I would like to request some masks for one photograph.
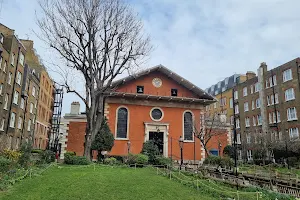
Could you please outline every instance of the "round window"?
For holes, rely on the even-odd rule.
[[[155,109],[152,109],[151,114],[152,119],[155,120],[160,120],[163,116],[163,114],[161,110],[157,108],[153,108]]]

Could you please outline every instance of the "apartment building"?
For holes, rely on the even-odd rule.
[[[26,62],[30,64],[30,66],[34,69],[35,73],[39,74],[40,81],[38,86],[39,92],[35,94],[40,98],[38,98],[37,109],[37,114],[35,128],[35,135],[33,143],[34,148],[45,149],[48,143],[48,135],[50,131],[51,127],[51,122],[53,111],[54,94],[55,90],[54,83],[50,77],[46,69],[42,64],[38,56],[35,51],[33,41],[29,40],[21,40],[27,50],[26,58]]]
[[[299,131],[300,125],[298,120],[300,107],[300,88],[299,69],[300,59],[297,58],[273,69],[268,70],[266,63],[262,63],[258,69],[257,76],[253,76],[246,81],[237,85],[234,89],[234,102],[235,106],[234,110],[236,123],[237,138],[241,138],[241,144],[239,148],[239,159],[252,160],[254,153],[258,148],[264,147],[267,149],[277,146],[282,143],[289,143],[293,141],[299,140]],[[272,152],[268,152],[268,156],[272,156]]]
[[[207,116],[212,116],[218,114],[225,114],[227,119],[227,122],[232,124],[233,110],[233,99],[232,88],[237,84],[246,81],[247,77],[246,75],[237,74],[231,75],[233,76],[228,77],[214,85],[206,89],[206,92],[214,96],[219,101],[206,107],[206,112]]]
[[[7,148],[18,149],[22,141],[30,139],[33,133],[32,127],[28,125],[30,118],[24,116],[25,102],[24,89],[26,89],[25,85],[31,83],[32,79],[28,80],[24,78],[25,70],[26,70],[25,63],[26,48],[16,36],[13,30],[0,23],[0,64],[1,68],[0,73],[0,120],[0,136],[1,148]],[[25,126],[28,127],[25,132]]]

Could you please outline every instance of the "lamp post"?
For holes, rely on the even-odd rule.
[[[290,169],[289,164],[289,162],[288,157],[289,159],[288,150],[287,139],[289,135],[289,132],[288,131],[290,130],[286,129],[287,136],[285,138],[285,145],[286,157],[286,161],[288,169]]]
[[[179,139],[180,153],[181,157],[180,170],[181,170],[183,163],[183,141],[184,141],[181,135]]]
[[[222,145],[220,141],[217,143],[219,143],[218,148],[219,146],[219,155],[221,158],[221,151]]]
[[[127,151],[128,155],[130,152],[131,143],[128,139],[127,146],[128,153]]]

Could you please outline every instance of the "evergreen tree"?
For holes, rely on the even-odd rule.
[[[100,131],[97,133],[95,139],[92,144],[92,150],[97,150],[98,152],[98,160],[100,159],[102,155],[101,154],[102,151],[110,151],[112,148],[114,144],[114,138],[112,133],[111,132],[107,122],[107,119],[105,118],[102,123]]]

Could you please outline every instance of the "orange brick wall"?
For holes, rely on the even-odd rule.
[[[109,109],[108,122],[111,130],[115,137],[115,129],[116,111],[119,106],[124,106],[128,108],[129,112],[129,133],[128,137],[131,143],[130,151],[135,154],[137,154],[141,152],[144,141],[145,135],[145,127],[144,122],[152,122],[150,116],[150,112],[153,107],[149,106],[129,105],[114,104],[110,104]],[[180,150],[178,140],[180,136],[183,136],[183,112],[189,109],[177,108],[159,107],[164,111],[164,116],[162,120],[156,123],[169,123],[168,150],[169,157],[171,154],[171,138],[173,139],[172,144],[172,156],[174,157],[180,158]],[[127,155],[127,141],[121,140],[115,140],[115,144],[111,152],[112,155]],[[194,143],[188,142],[184,142],[184,160],[194,160]],[[201,160],[200,142],[197,138],[196,141],[196,160]],[[200,109],[193,109],[191,110],[194,115],[195,119],[200,119]]]
[[[214,135],[209,141],[206,146],[207,150],[209,151],[213,149],[219,150],[219,143],[221,144],[220,153],[221,156],[223,156],[223,152],[224,148],[228,145],[228,140],[227,131],[225,130],[216,130],[217,132],[212,131],[213,136]]]
[[[166,76],[158,72],[154,72],[154,73],[149,74],[134,81],[127,83],[125,81],[125,85],[121,86],[117,89],[117,91],[122,92],[132,93],[136,93],[136,86],[140,85],[145,87],[144,88],[144,93],[146,94],[164,96],[171,96],[171,89],[174,88],[178,89],[178,97],[187,97],[196,98],[198,97],[188,90],[171,79],[166,77]],[[162,81],[162,86],[158,88],[157,88],[152,85],[152,80],[155,78],[160,78]]]

